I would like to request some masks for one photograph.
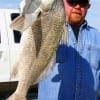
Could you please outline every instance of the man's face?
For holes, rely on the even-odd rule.
[[[90,6],[90,4],[85,5],[77,4],[71,4],[66,1],[68,0],[64,0],[65,10],[66,14],[66,18],[67,22],[71,24],[72,25],[77,25],[75,26],[82,24],[82,22],[83,22],[86,15],[87,11]]]

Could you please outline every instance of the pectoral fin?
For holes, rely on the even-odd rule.
[[[29,14],[21,15],[17,17],[11,22],[10,27],[11,28],[15,30],[23,32],[25,30],[32,25],[37,18],[40,14],[41,13],[41,9],[39,8],[33,13]]]
[[[25,16],[21,15],[17,17],[11,22],[10,27],[11,28],[18,31],[22,31],[24,26],[25,18]]]

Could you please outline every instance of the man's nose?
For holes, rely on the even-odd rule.
[[[77,4],[73,7],[75,8],[79,8],[82,7],[78,4]]]

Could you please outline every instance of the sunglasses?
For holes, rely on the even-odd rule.
[[[80,1],[70,1],[66,0],[70,6],[76,6],[78,3],[80,6],[81,7],[85,7],[89,4],[88,0],[87,2],[84,2],[84,0]]]

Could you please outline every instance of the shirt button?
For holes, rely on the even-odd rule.
[[[67,31],[71,32],[71,29],[70,29]]]
[[[79,72],[81,71],[79,64],[76,69],[78,73]]]
[[[88,48],[89,52],[91,49],[90,45]]]
[[[71,43],[75,44],[78,42],[74,41]]]
[[[79,83],[78,85],[77,83],[76,88],[79,89],[80,87]]]
[[[74,99],[75,97],[75,92],[73,95]]]

